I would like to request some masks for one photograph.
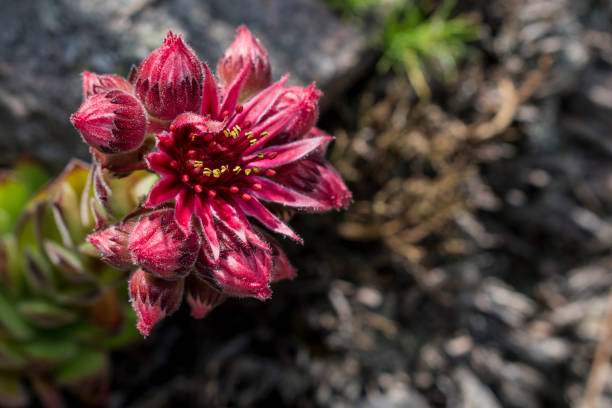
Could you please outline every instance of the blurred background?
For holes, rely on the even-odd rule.
[[[168,28],[183,34],[188,43],[213,67],[239,24],[246,23],[271,54],[274,77],[291,71],[293,84],[315,82],[324,91],[319,126],[337,137],[330,157],[353,191],[355,201],[348,211],[315,216],[299,214],[293,223],[306,245],[282,244],[300,273],[297,280],[276,284],[272,301],[229,300],[202,321],[191,320],[186,307],[160,325],[149,339],[113,355],[113,407],[356,407],[360,408],[431,407],[612,407],[612,376],[608,375],[612,337],[612,302],[607,301],[612,283],[612,2],[604,0],[232,0],[0,0],[0,165],[9,166],[24,155],[38,158],[52,171],[58,171],[72,155],[86,159],[88,151],[67,119],[81,104],[80,71],[125,74],[161,42]]]

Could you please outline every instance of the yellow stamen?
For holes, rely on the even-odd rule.
[[[245,168],[245,173],[247,176],[250,175],[251,171],[251,169],[247,168],[246,170]]]
[[[264,138],[268,136],[270,134],[266,131],[265,131],[261,133],[260,136],[262,138]]]
[[[211,169],[209,168],[204,168],[203,170],[203,174],[206,176],[210,176],[212,173]]]
[[[201,161],[194,161],[193,164],[194,167],[201,167],[203,166],[203,162]]]

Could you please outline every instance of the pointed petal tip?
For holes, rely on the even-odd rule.
[[[201,319],[205,317],[211,310],[212,309],[206,306],[198,307],[196,307],[192,306],[190,316],[196,319]]]
[[[137,324],[137,328],[143,337],[143,338],[147,338],[149,336],[152,326],[148,324],[141,320],[139,320],[139,322]]]
[[[263,288],[256,293],[254,297],[260,300],[264,301],[269,299],[270,297],[271,299],[272,291],[269,287],[264,287],[266,288]]]
[[[77,125],[77,121],[79,121],[79,119],[78,112],[77,112],[70,115],[70,121],[74,127],[78,129]]]

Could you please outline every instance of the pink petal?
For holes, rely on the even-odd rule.
[[[264,169],[281,166],[299,160],[320,146],[330,141],[333,137],[323,136],[304,139],[281,145],[272,146],[244,157],[245,161],[255,160],[248,163],[250,167],[256,167]],[[257,156],[264,154],[263,159],[254,160]],[[265,157],[271,154],[275,155],[274,158]]]
[[[168,154],[155,152],[150,154],[145,157],[150,169],[156,172],[160,173],[164,175],[172,175],[176,173],[176,170],[172,168],[169,164],[172,159]]]
[[[245,150],[245,154],[251,153],[260,149],[272,140],[288,126],[293,120],[298,111],[297,107],[293,107],[292,109],[278,112],[273,114],[249,130],[257,137],[264,132],[268,133],[268,137],[258,139],[257,143],[249,147]]]
[[[329,143],[334,137],[329,134],[326,132],[318,128],[314,127],[312,127],[309,132],[304,136],[307,138],[314,137],[318,137],[322,136],[332,138],[326,143],[325,143],[318,148],[316,152],[318,154],[323,158],[324,158],[327,149],[329,145]]]
[[[284,223],[273,214],[256,199],[252,197],[249,201],[237,199],[234,201],[246,214],[255,218],[268,228],[274,231],[287,236],[301,243],[303,242],[291,228]]]
[[[173,157],[174,153],[175,139],[174,134],[170,132],[163,132],[155,135],[156,141],[156,146],[159,151],[167,154]]]
[[[294,207],[311,208],[318,209],[324,207],[322,203],[312,198],[302,194],[290,188],[263,177],[253,177],[253,182],[260,184],[262,188],[259,190],[252,190],[251,194],[256,197],[265,201],[278,203]]]
[[[220,254],[220,247],[214,223],[214,221],[209,203],[205,201],[199,196],[195,201],[195,213],[198,218],[205,238],[212,254],[213,262],[217,264]]]
[[[204,70],[204,79],[203,92],[200,113],[203,115],[210,115],[211,119],[218,120],[219,118],[219,100],[218,93],[217,84],[213,75],[206,64],[203,62]]]
[[[175,215],[175,219],[177,223],[185,235],[187,236],[190,234],[191,226],[191,221],[194,210],[194,194],[190,191],[185,188],[183,188],[180,193],[176,198]]]
[[[246,102],[242,113],[236,116],[232,123],[227,127],[231,128],[236,125],[240,125],[247,121],[253,124],[258,123],[261,118],[268,112],[281,93],[288,79],[289,75],[285,74],[281,79],[253,97]]]
[[[182,188],[179,182],[177,177],[173,176],[164,176],[151,190],[149,194],[148,199],[145,206],[150,207],[154,207],[166,201],[170,200],[174,198],[181,192]]]
[[[233,82],[229,85],[225,94],[224,100],[220,110],[221,114],[224,112],[233,113],[236,107],[240,94],[243,85],[247,77],[248,72],[252,67],[252,63],[250,60],[249,63],[245,65],[241,72],[237,75]]]
[[[235,213],[241,221],[245,228],[245,233],[248,244],[249,243],[270,252],[270,248],[267,243],[260,238],[259,234],[255,232],[243,211],[239,210]]]
[[[247,218],[241,219],[236,208],[229,203],[225,201],[217,199],[212,199],[210,202],[210,206],[216,218],[224,225],[228,228],[244,243],[248,243],[246,231],[249,224]]]

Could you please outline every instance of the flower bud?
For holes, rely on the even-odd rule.
[[[271,71],[269,58],[267,53],[258,40],[254,38],[248,29],[243,25],[238,28],[236,37],[234,41],[225,52],[218,64],[217,71],[219,77],[222,84],[228,86],[247,64],[251,64],[242,88],[241,93],[246,96],[263,89],[271,84]]]
[[[87,144],[105,154],[114,154],[132,151],[141,146],[144,141],[147,121],[143,107],[135,97],[124,91],[115,89],[105,93],[92,96],[84,102],[76,113],[71,116],[71,122],[80,133]]]
[[[186,288],[185,288],[187,300],[191,307],[191,315],[195,318],[202,318],[214,308],[225,300],[226,296],[213,288],[204,281],[193,275],[191,275],[186,280]]]
[[[280,112],[292,112],[293,118],[283,130],[287,135],[286,142],[294,141],[304,137],[317,121],[318,117],[318,101],[322,95],[321,91],[315,88],[314,83],[308,87],[300,87],[298,86],[285,88],[274,105],[266,115],[269,117]]]
[[[179,307],[182,301],[184,285],[184,280],[169,281],[157,278],[150,274],[139,268],[134,272],[129,281],[129,293],[131,304],[137,315],[138,319],[137,327],[143,336],[148,336],[151,328],[159,321],[165,317],[175,312]]]
[[[203,259],[196,263],[196,272],[198,276],[226,295],[244,297],[249,296],[258,298],[262,300],[269,298],[272,293],[268,286],[271,280],[272,260],[269,252],[253,245],[245,246],[227,231],[220,228],[218,232],[218,236],[222,250],[219,261],[216,265],[210,265]]]
[[[136,223],[132,222],[127,222],[112,226],[103,230],[89,235],[87,239],[98,251],[101,255],[101,259],[115,268],[127,270],[133,266],[131,255],[128,246],[129,233]]]
[[[94,95],[101,94],[114,89],[124,90],[129,93],[133,93],[133,87],[128,81],[121,77],[116,75],[100,75],[86,71],[81,74],[82,79],[83,101]]]
[[[195,54],[189,47],[184,44],[180,36],[169,31],[162,46],[152,52],[141,64],[138,70],[135,86],[135,93],[142,102],[149,114],[159,119],[170,120],[182,113],[198,110],[201,100],[202,76],[202,67]]]
[[[130,234],[129,239],[129,249],[134,263],[160,278],[171,280],[184,278],[191,270],[196,260],[200,247],[199,235],[195,232],[191,232],[187,238],[175,221],[174,210],[170,209],[163,209],[142,216]]]

